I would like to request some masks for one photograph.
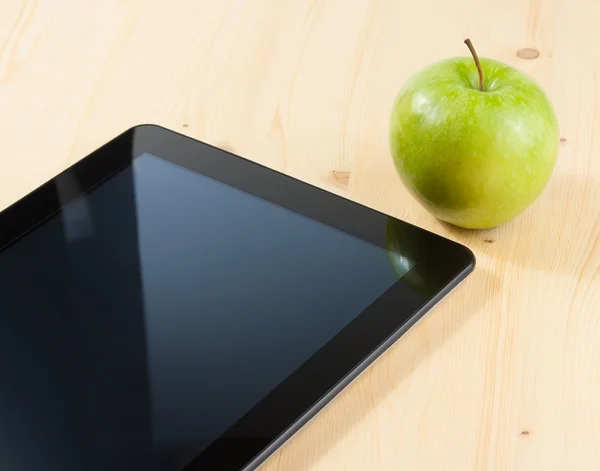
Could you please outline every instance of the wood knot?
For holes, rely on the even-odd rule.
[[[351,172],[349,171],[333,170],[330,175],[333,182],[338,186],[345,188],[348,186],[351,175]]]
[[[540,55],[539,51],[533,48],[523,48],[517,51],[517,56],[521,58],[521,59],[530,60],[538,58]]]
[[[227,142],[221,142],[216,144],[216,147],[227,152],[231,153],[235,153],[233,146],[231,145]]]
[[[495,240],[490,238],[486,239],[484,239],[484,242],[490,244],[495,242]]]
[[[531,432],[528,430],[522,430],[520,434],[522,436],[526,436],[530,435]]]
[[[561,143],[563,143],[567,141],[567,139],[563,137],[561,137],[560,140]]]

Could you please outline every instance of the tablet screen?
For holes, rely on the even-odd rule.
[[[176,471],[209,445],[399,280],[400,273],[391,264],[385,249],[155,156],[144,153],[127,168],[73,202],[0,253],[0,342],[7,387],[0,388],[0,414],[13,429],[0,431],[0,443],[10,444],[9,451],[0,450],[13,470],[115,470]],[[26,443],[38,443],[39,454],[24,448]]]

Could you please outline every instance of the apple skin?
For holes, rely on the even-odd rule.
[[[556,164],[559,142],[559,129],[553,106],[541,87],[529,77],[516,69],[489,58],[480,58],[484,79],[484,91],[479,91],[479,76],[472,56],[441,60],[426,67],[411,77],[397,95],[391,113],[389,126],[390,149],[397,172],[412,195],[430,212],[439,219],[463,228],[484,229],[498,226],[512,219],[529,207],[542,192],[550,178]]]

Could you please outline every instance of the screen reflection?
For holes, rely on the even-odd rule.
[[[373,303],[412,267],[410,257],[402,259],[400,272],[395,272],[385,249],[146,153],[134,161],[134,165],[87,194],[72,200],[79,182],[63,175],[55,180],[55,197],[67,206],[0,254],[0,338],[3,378],[0,393],[0,455],[10,470],[103,470],[179,471]]]

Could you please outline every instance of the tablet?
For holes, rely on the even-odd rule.
[[[472,270],[475,256],[466,247],[227,152],[160,127],[146,125],[130,129],[0,213],[0,359],[3,375],[0,391],[0,444],[3,466],[14,471],[139,471],[254,470]]]

